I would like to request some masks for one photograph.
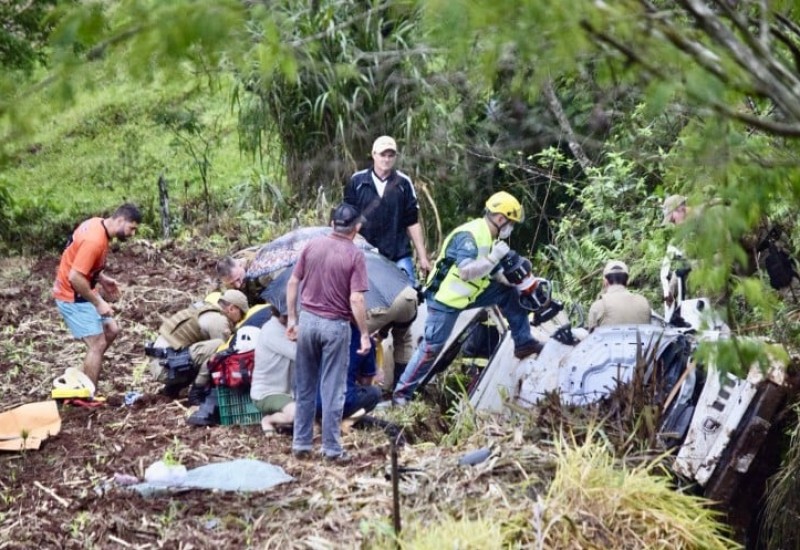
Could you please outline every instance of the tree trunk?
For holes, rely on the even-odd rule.
[[[584,173],[587,173],[587,170],[592,167],[592,163],[584,151],[578,140],[564,111],[560,101],[556,95],[551,82],[544,83],[543,90],[548,106],[551,112],[556,118],[561,130],[565,135],[570,149],[576,159],[581,166]]]

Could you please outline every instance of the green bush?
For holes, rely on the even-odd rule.
[[[108,80],[105,87],[88,92],[67,109],[43,100],[42,120],[50,116],[50,122],[39,124],[26,143],[14,151],[0,181],[0,249],[10,252],[35,252],[60,249],[70,230],[84,218],[111,213],[121,202],[134,202],[143,210],[144,222],[140,235],[161,235],[157,181],[162,174],[168,183],[173,236],[188,229],[209,232],[219,226],[215,223],[207,224],[209,217],[237,221],[241,212],[251,212],[253,219],[284,207],[285,199],[278,193],[268,193],[256,201],[242,193],[242,182],[250,181],[259,167],[239,154],[235,116],[230,109],[230,98],[224,93],[209,93],[184,84],[155,84],[145,89],[122,77]],[[193,156],[191,149],[177,140],[180,130],[162,123],[165,113],[192,112],[199,132],[182,135],[194,140],[208,128],[214,129],[205,155]],[[252,225],[252,220],[229,224],[228,229],[235,234]],[[258,239],[262,233],[248,230],[247,236]],[[201,140],[190,143],[205,145]]]

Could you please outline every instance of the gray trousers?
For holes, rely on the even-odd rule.
[[[351,331],[349,320],[343,319],[333,320],[320,317],[302,310],[298,324],[299,330],[295,371],[295,385],[296,407],[292,448],[297,451],[312,450],[313,432],[318,387],[322,404],[322,451],[327,456],[336,456],[343,452],[341,442],[341,424],[345,399]]]

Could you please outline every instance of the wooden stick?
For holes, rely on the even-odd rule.
[[[160,213],[162,232],[162,238],[169,239],[170,235],[170,221],[168,187],[167,181],[163,173],[159,175],[158,182]]]
[[[395,548],[400,548],[401,518],[400,504],[399,485],[398,459],[397,446],[397,439],[393,437],[390,440],[391,475],[393,506],[392,510],[394,537],[395,535]]]
[[[39,481],[34,481],[34,485],[49,495],[65,508],[69,507],[69,501],[57,495],[55,491],[42,485]]]
[[[131,544],[113,535],[109,534],[108,536],[110,540],[111,540],[125,547],[130,548]]]

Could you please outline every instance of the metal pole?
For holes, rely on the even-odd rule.
[[[398,459],[397,452],[397,438],[393,436],[390,440],[391,470],[393,501],[393,523],[395,538],[395,547],[399,549],[400,545],[401,522],[400,507]]]

